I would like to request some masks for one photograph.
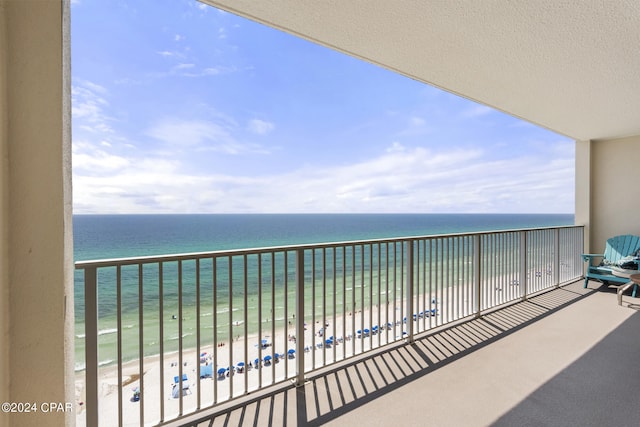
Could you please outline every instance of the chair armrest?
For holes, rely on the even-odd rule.
[[[588,262],[592,262],[594,258],[601,257],[601,258],[605,256],[602,254],[582,254],[583,261]]]

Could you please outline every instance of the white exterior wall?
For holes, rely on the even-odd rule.
[[[0,402],[8,401],[10,393],[9,386],[9,292],[9,280],[8,209],[8,167],[7,120],[6,73],[6,24],[5,0],[0,2],[0,156],[1,160],[0,165]],[[0,413],[0,427],[8,426],[8,419]]]
[[[640,180],[640,136],[619,139],[585,142],[590,148],[588,153],[591,171],[590,177],[581,176],[582,169],[578,169],[578,156],[576,160],[576,181],[589,179],[590,193],[590,253],[602,253],[607,238],[621,234],[631,234],[640,235],[640,192],[637,185]],[[585,207],[576,205],[576,216],[578,219],[578,210],[584,211]],[[577,197],[580,190],[576,190]]]
[[[591,253],[590,248],[591,210],[591,149],[592,145],[591,141],[577,141],[575,151],[575,225],[585,225],[584,248],[585,253]]]
[[[2,158],[0,169],[0,249],[2,254],[0,280],[0,401],[41,403],[48,402],[74,402],[73,317],[73,264],[71,218],[70,103],[68,42],[69,30],[69,8],[66,0],[0,0],[0,151]],[[75,412],[54,414],[38,411],[30,414],[0,414],[0,426],[58,426],[75,424]]]

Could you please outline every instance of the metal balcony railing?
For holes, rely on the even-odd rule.
[[[189,415],[227,401],[287,380],[302,384],[306,376],[326,366],[401,340],[411,342],[416,334],[517,301],[577,279],[583,276],[583,226],[560,227],[388,239],[78,262],[76,268],[84,271],[84,334],[86,389],[86,425],[114,424],[123,425],[157,425]]]

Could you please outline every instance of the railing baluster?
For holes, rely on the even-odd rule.
[[[407,250],[406,261],[406,278],[407,276],[406,292],[407,328],[407,342],[412,343],[414,342],[413,331],[414,327],[413,315],[416,311],[414,305],[413,293],[414,271],[414,240],[407,240],[406,246]]]
[[[201,398],[202,400],[201,391],[200,364],[201,346],[201,308],[200,297],[201,299],[200,290],[201,281],[200,272],[200,260],[199,258],[195,260],[196,262],[196,327],[196,352],[195,356],[196,358],[195,365],[197,369],[196,376],[196,406],[197,410],[201,410]]]
[[[122,380],[122,291],[121,268],[119,264],[116,268],[116,276],[117,322],[117,353],[118,375],[118,402],[122,402],[123,387]],[[121,426],[124,424],[123,419],[123,409],[121,403],[118,406],[118,425]]]
[[[212,317],[213,339],[215,346],[213,349],[213,361],[212,363],[217,363],[218,358],[219,345],[217,327],[218,329],[218,319],[217,304],[218,300],[217,261],[217,257],[213,256],[212,259]],[[213,393],[214,391],[213,402],[214,405],[218,403],[218,382],[216,379],[213,383]],[[217,372],[212,372],[212,374],[218,376]],[[213,364],[212,371],[217,367]]]
[[[247,394],[248,390],[248,366],[249,362],[248,357],[248,263],[247,254],[243,256],[244,267],[243,276],[244,274],[243,292],[243,341],[243,349],[244,353],[242,362],[246,365],[243,366],[244,394]],[[285,303],[286,301],[286,287],[285,289]],[[286,281],[286,274],[285,279]]]
[[[160,384],[165,384],[164,360],[165,362],[164,355],[164,290],[163,267],[163,262],[158,262],[158,279],[159,311],[159,348],[160,356],[159,354],[160,366]],[[160,387],[160,422],[165,421],[165,416],[164,387]]]
[[[560,286],[560,258],[561,260],[560,251],[560,230],[558,229],[553,230],[554,240],[554,249],[553,253],[554,257],[553,272],[553,281],[556,288]]]
[[[94,267],[89,267],[84,270],[85,282],[85,356],[86,398],[88,403],[86,407],[87,417],[87,425],[98,426],[98,362],[98,302],[97,279],[97,269]]]
[[[263,292],[262,283],[263,279],[262,274],[262,255],[260,252],[258,255],[258,296],[257,298],[258,304],[258,356],[257,361],[255,361],[255,366],[254,368],[258,370],[258,389],[262,389],[262,370],[260,367],[262,360],[262,341],[263,337],[262,326],[263,322],[262,309],[262,300]],[[271,253],[271,258],[275,257],[275,253]]]
[[[177,266],[178,272],[178,365],[178,378],[177,385],[174,380],[174,387],[178,387],[179,405],[179,416],[183,416],[183,394],[182,390],[183,372],[183,277],[182,260],[178,260]]]
[[[296,377],[295,382],[296,386],[303,386],[304,384],[305,365],[304,360],[305,359],[304,352],[305,341],[304,336],[304,319],[305,321],[304,298],[305,294],[304,289],[304,250],[298,249],[296,252],[296,262],[295,266],[296,280],[296,333]]]
[[[481,314],[482,300],[482,292],[481,281],[482,277],[481,262],[481,235],[476,235],[473,240],[474,246],[474,252],[473,250],[474,257],[473,262],[475,297],[475,316],[479,318]]]
[[[520,297],[522,300],[526,300],[528,291],[529,281],[528,263],[527,262],[528,258],[527,254],[528,248],[527,237],[527,233],[528,232],[524,231],[520,233],[520,246],[519,250],[520,256],[520,275],[522,279],[521,282],[521,292]]]
[[[234,398],[234,389],[233,385],[234,383],[233,352],[233,281],[233,256],[228,256],[228,295],[229,300],[228,321],[228,338],[229,342],[228,351],[229,387],[229,398]]]

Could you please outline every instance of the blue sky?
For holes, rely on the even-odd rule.
[[[74,213],[325,213],[397,212],[426,213],[574,213],[574,141],[481,105],[270,28],[190,0],[157,1],[77,0],[72,2],[72,85]]]

